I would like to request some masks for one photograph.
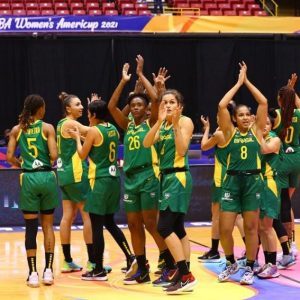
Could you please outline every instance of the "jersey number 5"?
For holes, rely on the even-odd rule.
[[[33,144],[36,142],[36,138],[27,138],[28,149],[30,150],[30,155],[32,155],[35,159],[38,155],[38,150],[36,146]]]

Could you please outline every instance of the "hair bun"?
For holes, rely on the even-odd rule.
[[[69,95],[69,94],[63,91],[59,93],[61,94],[58,95],[59,100],[61,100],[63,102]]]

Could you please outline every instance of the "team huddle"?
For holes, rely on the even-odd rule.
[[[79,97],[61,92],[60,97],[65,117],[57,123],[56,133],[53,126],[42,121],[45,114],[45,102],[40,95],[27,95],[17,124],[11,131],[7,152],[7,161],[22,169],[21,177],[20,208],[23,213],[26,231],[25,242],[29,271],[27,286],[39,287],[39,276],[36,265],[36,241],[39,213],[44,234],[45,260],[42,281],[45,285],[53,285],[53,266],[54,248],[53,213],[58,204],[57,181],[62,193],[63,216],[60,225],[60,237],[64,259],[60,272],[82,271],[82,267],[75,263],[71,255],[71,225],[78,211],[82,214],[83,226],[83,236],[87,247],[88,259],[86,270],[81,276],[82,280],[107,281],[111,268],[103,264],[104,246],[103,225],[108,230],[124,254],[127,266],[121,269],[126,274],[123,283],[127,285],[150,283],[149,266],[146,255],[145,229],[151,234],[159,250],[157,279],[152,282],[153,286],[160,287],[168,294],[178,294],[192,292],[197,282],[190,269],[190,244],[184,225],[184,218],[188,210],[192,189],[192,178],[190,173],[187,154],[194,127],[192,120],[182,114],[184,104],[182,95],[176,90],[165,88],[169,77],[165,68],[160,68],[152,85],[143,73],[144,59],[138,54],[136,72],[138,78],[135,89],[127,98],[127,105],[121,110],[118,105],[124,87],[131,79],[127,62],[123,67],[121,80],[107,103],[93,93],[88,102],[88,127],[77,121],[83,115],[83,108]],[[276,263],[276,237],[273,227],[282,245],[283,255],[278,264],[278,268],[287,268],[296,262],[290,246],[293,232],[290,197],[292,188],[296,187],[295,179],[300,172],[300,156],[299,152],[300,118],[300,102],[293,88],[297,79],[295,74],[279,94],[280,108],[269,116],[267,98],[248,80],[246,63],[241,63],[238,81],[225,95],[219,103],[217,120],[219,127],[210,138],[208,119],[201,118],[205,130],[202,141],[202,149],[215,148],[215,168],[212,201],[212,248],[198,259],[204,261],[219,260],[218,244],[220,239],[226,258],[226,266],[217,278],[221,282],[225,281],[242,267],[234,258],[232,233],[235,223],[242,214],[246,249],[241,284],[252,284],[256,273],[261,278],[279,277]],[[235,105],[231,100],[243,84],[248,88],[258,105],[255,119],[246,105]],[[120,175],[117,159],[119,139],[119,133],[116,127],[108,121],[109,113],[124,134],[124,194],[121,198]],[[131,240],[132,250],[123,233],[115,223],[114,215],[120,208],[120,198],[124,203]],[[261,267],[254,267],[259,246],[259,238],[264,249],[265,265]],[[15,152],[18,145],[22,156],[16,157]],[[55,161],[57,168],[57,179],[52,167]]]

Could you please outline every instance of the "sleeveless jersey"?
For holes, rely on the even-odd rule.
[[[300,109],[295,109],[293,114],[291,126],[287,129],[287,133],[285,139],[282,141],[284,149],[287,149],[288,147],[299,148],[300,128]],[[283,126],[281,116],[281,109],[277,109],[276,111],[278,118],[278,123],[274,125],[273,131],[279,136],[281,131],[282,131]]]
[[[215,149],[215,156],[214,175],[214,182],[216,187],[221,187],[224,177],[226,173],[226,166],[227,150],[228,149],[224,148],[216,146]]]
[[[231,170],[244,171],[250,170],[261,169],[260,145],[252,129],[249,129],[246,133],[242,133],[236,128],[231,138],[228,142],[226,147],[228,155],[227,158],[227,170]]]
[[[177,152],[176,152],[174,132],[173,129],[173,124],[169,125],[165,121],[160,128],[159,137],[158,144],[157,142],[158,148],[159,160],[160,170],[172,168],[184,168],[189,169],[188,160],[188,153],[186,152],[185,156],[179,156]]]
[[[38,120],[32,124],[30,124],[26,132],[20,129],[17,139],[20,148],[21,156],[21,167],[26,170],[32,170],[44,167],[51,168],[51,163],[50,159],[48,146],[47,142],[47,138],[43,135],[42,126],[43,122],[40,120]]]
[[[262,168],[261,168],[263,176],[270,179],[276,176],[278,165],[279,167],[280,159],[280,155],[276,153],[271,153],[267,154],[262,154]],[[271,131],[266,139],[266,141],[267,141],[273,137],[277,137],[277,135],[273,132]]]
[[[149,121],[147,120],[136,126],[133,120],[129,122],[124,138],[124,167],[123,165],[124,172],[133,172],[141,167],[153,166],[154,173],[158,176],[158,161],[156,149],[153,145],[149,148],[145,148],[143,145],[143,141],[146,135],[150,129]]]
[[[93,145],[89,153],[89,169],[88,178],[91,179],[102,177],[109,177],[111,176],[116,177],[120,176],[117,164],[118,144],[119,134],[115,126],[109,123],[105,124],[99,124],[95,126],[102,137],[102,142],[98,145]]]
[[[64,137],[62,133],[62,126],[68,119],[64,119],[60,120],[57,126],[57,141],[58,151],[57,168],[58,182],[60,186],[68,185],[69,184],[81,182],[83,179],[87,179],[87,166],[86,162],[81,160],[77,152],[76,141],[70,137],[70,138]]]

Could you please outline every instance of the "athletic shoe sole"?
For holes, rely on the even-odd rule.
[[[179,289],[175,291],[169,291],[171,292],[166,291],[166,293],[171,295],[174,294],[172,295],[181,294],[186,294],[186,292],[191,292],[193,291],[193,287],[195,287],[198,283],[199,282],[195,279],[194,281]]]

